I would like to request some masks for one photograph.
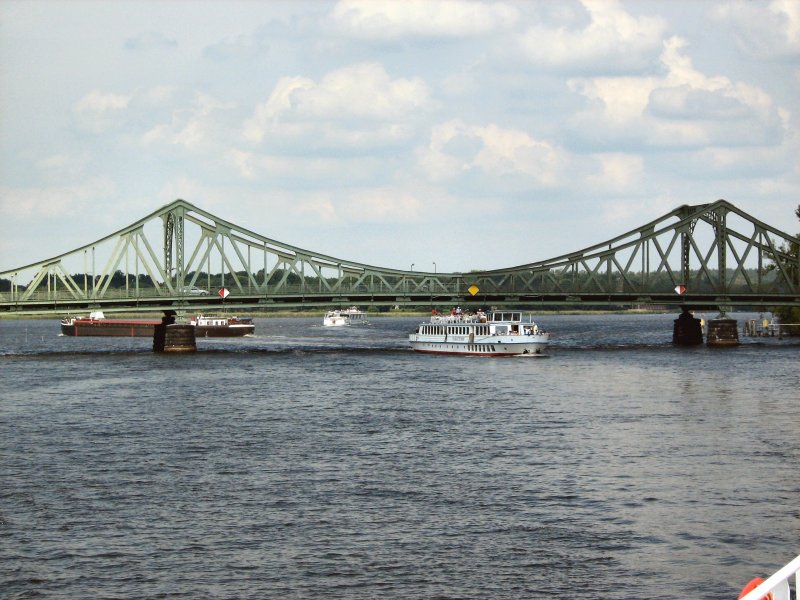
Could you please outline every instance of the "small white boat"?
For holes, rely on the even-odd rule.
[[[541,329],[529,315],[527,323],[522,321],[522,312],[512,311],[496,311],[488,313],[479,312],[473,315],[432,315],[429,323],[421,323],[415,332],[409,335],[409,341],[413,350],[428,353],[489,356],[540,355],[549,343],[550,334]]]
[[[366,324],[366,312],[361,311],[354,306],[347,309],[337,310],[332,310],[327,312],[323,319],[323,326],[344,326]]]

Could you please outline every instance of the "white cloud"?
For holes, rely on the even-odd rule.
[[[109,177],[95,177],[77,185],[21,188],[0,188],[0,197],[4,198],[0,206],[0,214],[7,218],[42,217],[49,219],[56,219],[66,216],[73,216],[88,211],[97,204],[106,202],[116,192],[114,182]]]
[[[150,88],[144,91],[140,94],[138,99],[144,104],[148,106],[160,106],[168,104],[174,98],[178,87],[170,85],[161,85]]]
[[[695,69],[690,58],[684,53],[685,41],[676,36],[666,41],[660,60],[666,73],[660,77],[606,77],[569,80],[569,88],[590,100],[589,108],[577,114],[570,122],[577,132],[590,132],[610,146],[623,140],[626,144],[667,147],[692,147],[719,144],[747,145],[779,143],[782,135],[780,113],[767,93],[755,86],[740,82],[736,83],[723,76],[710,77]]]
[[[494,124],[483,126],[470,126],[458,121],[449,121],[433,128],[428,147],[418,152],[418,161],[422,170],[435,182],[457,177],[465,173],[479,171],[494,178],[509,175],[521,175],[527,177],[531,186],[551,186],[559,182],[568,158],[563,150],[547,142],[534,139],[524,131],[502,128]]]
[[[773,0],[769,2],[745,2],[741,1],[729,2],[717,7],[715,14],[720,21],[732,24],[736,33],[740,48],[744,51],[762,59],[782,59],[800,56],[800,3],[795,0]]]
[[[391,170],[382,158],[368,155],[342,156],[321,156],[289,155],[278,153],[266,154],[235,148],[226,152],[224,156],[225,163],[244,180],[272,185],[280,185],[306,189],[327,188],[338,188],[369,185],[376,181],[385,181],[392,176]]]
[[[314,89],[314,82],[308,78],[300,77],[282,77],[276,85],[267,101],[257,106],[254,117],[245,122],[243,136],[250,142],[257,143],[261,141],[268,130],[275,127],[278,123],[282,113],[290,112],[296,103],[292,95],[300,90]]]
[[[291,213],[301,218],[312,219],[316,222],[331,223],[341,221],[333,201],[329,193],[321,192],[315,192],[298,197],[289,205]]]
[[[368,222],[405,222],[414,221],[424,215],[426,204],[418,197],[406,190],[395,187],[381,187],[350,191],[341,203],[340,214],[344,219]]]
[[[160,124],[152,128],[142,135],[141,142],[146,145],[161,143],[182,146],[191,151],[201,151],[214,145],[218,136],[216,132],[220,127],[215,119],[218,112],[231,109],[233,105],[218,100],[206,94],[198,93],[195,97],[193,104],[190,108],[180,109],[173,112],[171,122],[167,124]]]
[[[421,78],[407,79],[391,79],[382,66],[377,63],[362,63],[331,72],[322,79],[319,85],[312,88],[299,90],[294,97],[296,101],[294,108],[299,118],[328,119],[370,118],[380,120],[395,119],[403,117],[428,103],[429,99],[427,87]]]
[[[658,17],[634,17],[627,13],[617,0],[582,0],[591,20],[582,28],[553,27],[539,23],[527,29],[519,39],[520,48],[527,59],[538,66],[569,71],[595,71],[618,73],[640,70],[652,64],[658,55],[667,26],[666,22]]]
[[[641,184],[644,173],[644,160],[642,156],[622,153],[605,153],[595,157],[600,170],[599,174],[587,176],[587,182],[591,189],[604,191],[621,192],[634,190]]]
[[[53,181],[57,181],[74,180],[78,178],[83,177],[86,170],[91,161],[91,155],[87,152],[76,153],[67,154],[63,153],[48,156],[38,161],[36,166],[42,176]]]
[[[126,113],[132,96],[109,93],[104,93],[98,90],[93,90],[78,101],[73,107],[73,115],[78,126],[83,129],[97,134],[120,127],[124,122]]]
[[[317,83],[305,77],[284,77],[277,84],[267,101],[256,108],[254,116],[244,123],[243,138],[252,143],[258,143],[269,137],[285,140],[291,138],[314,136],[317,144],[367,145],[408,139],[410,124],[414,122],[418,111],[425,110],[432,104],[427,87],[421,78],[406,79],[402,78],[392,79],[379,63],[360,63],[329,72]]]
[[[147,31],[126,40],[124,45],[125,49],[140,51],[144,50],[169,49],[177,47],[177,42],[173,39],[169,38],[160,32],[151,31]]]
[[[141,127],[141,123],[153,118],[154,109],[167,107],[174,101],[178,88],[171,85],[160,85],[124,94],[105,92],[94,90],[83,96],[73,107],[72,112],[76,122],[80,128],[98,134],[118,131],[132,123],[137,127]]]
[[[666,214],[680,205],[686,203],[684,199],[677,198],[668,194],[638,199],[612,200],[601,202],[601,222],[616,236],[638,227],[651,218]],[[599,240],[592,240],[591,243],[597,242]]]
[[[795,221],[790,199],[800,196],[798,0],[700,3],[559,0],[268,2],[200,3],[187,12],[170,3],[150,3],[143,12],[130,0],[110,4],[84,3],[80,12],[63,3],[0,2],[6,12],[0,56],[0,207],[4,244],[26,263],[62,248],[67,236],[82,244],[178,197],[277,239],[347,257],[388,257],[400,266],[432,260],[468,269],[480,264],[501,266],[570,251],[635,227],[678,205],[726,197],[767,222]],[[474,229],[474,215],[488,205],[497,209],[482,218],[482,228],[515,237],[496,252],[458,246]],[[447,233],[420,208],[452,206]],[[570,211],[575,242],[561,235],[564,211]],[[412,240],[409,258],[397,251],[392,239]],[[530,227],[537,226],[536,247],[531,246]],[[92,219],[71,218],[75,208]]]
[[[94,90],[82,98],[75,106],[75,111],[83,113],[102,113],[121,110],[127,108],[131,97],[115,94],[103,93],[97,90]]]
[[[730,95],[716,93],[710,90],[693,89],[687,84],[677,86],[656,88],[651,92],[649,100],[649,112],[658,118],[677,119],[702,119],[723,120],[738,119],[750,116],[752,112],[744,102]]]
[[[410,222],[420,217],[424,211],[424,202],[412,193],[398,187],[378,187],[374,188],[355,188],[336,194],[321,192],[301,195],[292,202],[291,211],[299,217],[325,221],[331,223]]]
[[[268,27],[263,30],[258,30],[253,33],[235,35],[230,39],[216,42],[204,48],[202,55],[216,61],[247,61],[267,54],[270,48],[270,42],[274,32]]]
[[[336,26],[348,35],[381,41],[409,36],[432,37],[461,37],[483,35],[512,28],[519,19],[519,13],[515,5],[498,2],[487,3],[462,0],[410,0],[378,2],[371,0],[340,0],[332,12],[332,17]]]

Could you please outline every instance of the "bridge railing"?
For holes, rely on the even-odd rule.
[[[234,282],[209,285],[194,285],[195,292],[176,293],[167,287],[111,288],[100,290],[68,289],[62,286],[31,291],[20,288],[0,292],[0,303],[9,304],[22,301],[34,304],[42,302],[63,302],[166,299],[171,300],[215,298],[223,286],[234,296],[270,298],[284,296],[310,296],[335,297],[352,295],[361,296],[375,295],[405,297],[465,297],[471,284],[477,287],[477,298],[497,295],[547,298],[556,295],[579,295],[600,294],[608,297],[638,295],[644,300],[653,295],[673,295],[676,281],[667,277],[651,278],[641,285],[635,285],[629,279],[610,277],[601,284],[589,281],[581,274],[569,277],[547,273],[537,273],[527,278],[511,275],[501,278],[476,273],[467,275],[411,278],[394,282],[378,281],[373,284],[341,282],[335,286],[326,286],[317,281],[294,283],[243,285]],[[761,285],[754,286],[745,281],[734,278],[724,294],[709,283],[700,283],[687,289],[693,295],[738,295],[780,294],[785,292],[774,278],[763,278]]]
[[[771,593],[772,600],[791,600],[791,595],[790,582],[794,577],[795,597],[800,591],[800,555],[794,559],[744,596],[739,600],[761,600],[766,597]]]

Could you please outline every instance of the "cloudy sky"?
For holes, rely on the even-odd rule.
[[[723,197],[763,221],[794,234],[800,229],[793,212],[800,202],[800,0],[746,1],[651,0],[407,1],[89,1],[3,0],[0,4],[0,272],[79,247],[131,223],[178,197],[268,237],[340,258],[400,269],[451,271],[504,267],[554,257],[612,238],[684,204],[704,204]]]

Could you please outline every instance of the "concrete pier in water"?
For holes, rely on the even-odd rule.
[[[684,307],[680,316],[674,320],[673,337],[673,344],[687,346],[701,345],[703,342],[703,335],[701,321],[693,316],[688,309]]]
[[[737,322],[735,319],[725,318],[721,314],[720,317],[708,321],[707,346],[723,347],[738,346],[739,342]]]
[[[175,311],[165,311],[165,315],[162,319],[162,323],[154,327],[153,348],[153,352],[178,353],[185,353],[196,352],[195,328],[191,325],[179,324],[175,324]]]

